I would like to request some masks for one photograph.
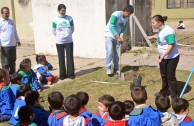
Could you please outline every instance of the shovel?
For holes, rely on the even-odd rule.
[[[125,78],[124,73],[121,72],[121,44],[119,42],[118,47],[118,51],[117,51],[119,55],[119,71],[118,76],[119,80],[124,80]]]

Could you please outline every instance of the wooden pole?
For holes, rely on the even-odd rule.
[[[13,20],[16,27],[16,22],[15,13],[15,9],[14,0],[11,0],[11,5],[12,17]]]

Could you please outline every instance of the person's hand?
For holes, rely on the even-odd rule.
[[[121,44],[123,44],[123,42],[122,38],[118,35],[117,36],[117,41]]]
[[[162,55],[158,61],[158,63],[161,63],[164,57]]]
[[[17,46],[21,46],[21,43],[19,42],[17,42]]]
[[[153,36],[147,36],[146,38],[150,40],[151,39],[153,39]]]

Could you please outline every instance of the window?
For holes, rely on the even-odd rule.
[[[181,8],[194,8],[194,0],[167,0],[167,9]]]

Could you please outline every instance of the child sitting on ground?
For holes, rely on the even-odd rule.
[[[10,86],[9,86],[12,91],[12,92],[14,95],[17,100],[18,94],[17,92],[19,88],[21,83],[22,77],[21,75],[17,73],[13,73],[10,78],[11,84]]]
[[[112,95],[106,94],[102,96],[101,96],[98,101],[98,108],[99,112],[98,112],[92,116],[91,121],[89,124],[89,126],[104,126],[106,123],[110,118],[108,111],[109,106],[115,102],[115,101],[114,97],[110,96]]]
[[[76,94],[79,99],[80,99],[82,107],[80,111],[80,115],[84,117],[85,118],[90,119],[92,117],[92,113],[85,108],[89,100],[89,96],[86,92],[80,91],[81,92],[77,92]]]
[[[159,111],[155,109],[151,106],[146,104],[147,97],[147,93],[144,87],[140,86],[134,86],[134,87],[131,92],[131,94],[132,98],[136,105],[132,112],[130,113],[130,117],[128,121],[128,125],[131,126],[160,126],[161,124],[161,119]]]
[[[174,111],[180,126],[194,126],[194,121],[192,121],[192,119],[188,116],[189,112],[189,102],[185,99],[181,98],[177,98],[173,100],[172,107]]]
[[[35,123],[33,123],[34,114],[31,108],[27,106],[22,106],[24,107],[21,107],[18,113],[20,120],[21,121],[17,123],[16,126],[39,126]]]
[[[37,66],[36,64],[33,69],[37,72],[37,76],[40,82],[43,83],[50,85],[51,85],[56,78],[56,76],[53,76],[51,72],[48,71],[53,69],[53,66],[49,63],[48,62],[46,59],[47,58],[43,55],[37,55],[36,58],[37,62]]]
[[[135,105],[134,106],[134,102],[130,100],[126,100],[125,102],[124,100],[125,110],[125,119],[129,120],[127,119],[129,119],[129,115],[133,109]]]
[[[45,110],[43,109],[39,102],[39,93],[36,91],[30,91],[32,92],[27,92],[25,99],[26,105],[27,106],[31,107],[34,113],[35,117],[33,121],[34,122],[39,126],[48,126],[47,119],[48,121],[49,113]]]
[[[157,95],[155,100],[155,104],[157,108],[162,114],[163,116],[161,118],[161,122],[162,126],[179,126],[179,124],[176,118],[176,116],[169,112],[168,111],[169,107],[170,109],[170,100],[168,96],[165,96],[161,94]]]
[[[32,88],[33,92],[34,91],[42,92],[41,91],[42,86],[38,83],[38,79],[36,75],[32,69],[31,68],[31,63],[30,59],[27,58],[23,60],[20,64],[20,70],[19,68],[18,73],[22,75],[22,83],[25,84],[29,84]]]
[[[0,68],[0,122],[6,121],[10,119],[11,115],[11,111],[13,110],[14,101],[14,97],[12,92],[8,85],[9,81],[9,76],[6,70]]]
[[[125,104],[123,102],[117,101],[115,102],[111,105],[109,106],[108,110],[110,117],[111,117],[108,121],[104,126],[125,126],[127,125],[127,121],[129,120],[125,119]]]
[[[80,112],[82,105],[81,107],[81,103],[79,99],[76,95],[72,95],[68,96],[65,100],[65,103],[64,104],[65,108],[69,115],[66,116],[63,121],[63,126],[85,126],[86,124],[84,117],[83,117],[79,115],[79,110]]]
[[[48,119],[48,125],[51,126],[61,126],[62,122],[63,124],[63,120],[67,115],[68,113],[65,111],[63,106],[64,104],[64,99],[63,95],[59,92],[57,91],[53,91],[55,92],[51,92],[48,96],[48,100],[49,106],[50,107],[52,111]]]
[[[19,87],[18,92],[18,97],[15,102],[14,105],[14,109],[13,109],[11,117],[9,121],[7,122],[12,125],[16,125],[19,121],[20,120],[18,114],[18,112],[22,106],[26,106],[25,98],[25,94],[29,91],[31,91],[31,89],[30,85],[23,84]]]
[[[178,25],[177,29],[185,29],[185,23],[184,25],[183,21],[179,21],[179,25]]]

